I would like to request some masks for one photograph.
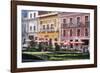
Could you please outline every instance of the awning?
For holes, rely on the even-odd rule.
[[[83,44],[85,42],[78,41],[80,42],[76,41],[78,42],[69,42],[72,44]]]
[[[64,42],[64,45],[70,45],[70,42]]]

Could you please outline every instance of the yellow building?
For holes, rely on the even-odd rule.
[[[39,26],[38,24],[39,30],[38,35],[39,39],[44,39],[45,41],[45,39],[49,40],[50,39],[55,40],[55,39],[59,40],[59,26],[58,17],[58,13],[47,13],[49,14],[44,14],[39,16],[38,22]]]

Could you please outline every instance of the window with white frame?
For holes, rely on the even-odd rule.
[[[30,31],[32,31],[32,26],[30,26]]]
[[[32,18],[32,13],[30,13],[30,18]]]

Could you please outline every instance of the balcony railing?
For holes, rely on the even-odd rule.
[[[65,28],[74,27],[89,27],[90,25],[90,23],[89,22],[85,22],[85,24],[81,22],[77,23],[65,23],[67,24],[63,23],[61,24],[61,28]]]
[[[41,29],[40,32],[57,32],[59,30],[57,29],[52,28],[54,29]]]

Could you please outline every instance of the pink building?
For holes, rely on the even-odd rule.
[[[71,42],[70,48],[76,48],[76,47],[80,49],[83,48],[88,48],[89,47],[89,43],[90,31],[90,14],[88,13],[78,13],[66,12],[62,12],[64,13],[60,13],[59,15],[61,19],[60,21],[61,27],[60,25],[61,28],[60,33],[60,37],[61,41],[66,41]],[[76,41],[76,45],[75,43]]]

